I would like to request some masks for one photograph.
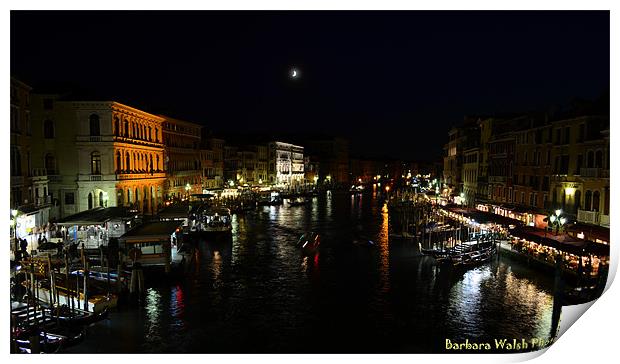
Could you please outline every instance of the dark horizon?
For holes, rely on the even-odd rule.
[[[450,128],[461,123],[466,115],[526,112],[567,106],[574,98],[595,99],[609,88],[609,11],[464,11],[460,12],[410,11],[93,11],[11,11],[11,74],[41,91],[70,91],[98,96],[201,124],[217,133],[248,132],[295,134],[322,132],[349,138],[352,154],[432,161],[440,157]],[[291,79],[287,73],[296,66],[301,78]],[[412,136],[426,135],[413,144]]]

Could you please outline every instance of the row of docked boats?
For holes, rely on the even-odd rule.
[[[492,240],[477,240],[475,241],[462,242],[452,247],[443,249],[421,249],[422,254],[430,256],[434,258],[440,266],[462,269],[466,269],[480,265],[490,261],[497,253],[497,249],[496,242]]]

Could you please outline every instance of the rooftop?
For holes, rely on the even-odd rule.
[[[168,238],[182,225],[182,221],[159,221],[155,222],[150,222],[138,226],[126,233],[119,238],[120,241],[137,240],[146,240],[153,239]]]
[[[103,224],[108,221],[114,219],[129,219],[132,215],[126,207],[109,207],[105,208],[101,207],[96,207],[96,208],[65,217],[59,220],[56,224],[63,225],[88,225]]]

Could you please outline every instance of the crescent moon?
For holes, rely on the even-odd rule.
[[[295,70],[293,70],[292,77],[296,77],[297,75],[297,71]]]

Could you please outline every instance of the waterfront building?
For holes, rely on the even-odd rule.
[[[202,174],[202,188],[208,190],[224,188],[224,148],[225,140],[211,137],[207,137],[203,138],[201,150],[200,150]]]
[[[304,167],[305,183],[309,185],[318,185],[320,166],[316,157],[314,156],[304,155]]]
[[[11,234],[12,238],[26,239],[30,244],[30,249],[37,248],[30,243],[36,240],[34,236],[46,232],[52,201],[50,194],[47,175],[44,171],[34,168],[33,159],[38,157],[33,154],[33,148],[37,146],[39,142],[33,135],[34,130],[36,135],[39,130],[33,128],[31,114],[31,87],[11,76],[10,89],[10,184]]]
[[[54,201],[53,218],[59,218],[97,207],[128,206],[142,213],[154,213],[162,201],[165,176],[163,156],[162,128],[163,118],[114,101],[74,101],[58,95],[32,94],[32,121],[38,143],[33,144],[33,166],[41,176],[47,176],[49,193]]]
[[[30,95],[31,87],[15,78],[11,77],[10,90],[10,140],[11,144],[10,149],[10,205],[12,209],[16,209],[22,206],[35,203],[35,195],[33,191],[33,187],[31,171],[31,153],[32,129],[30,115]]]
[[[478,180],[480,165],[479,167],[480,153],[480,147],[473,147],[463,151],[463,173],[462,177],[463,185],[463,204],[471,207],[475,205],[478,188],[477,184]]]
[[[376,162],[372,160],[357,158],[350,158],[351,183],[361,183],[365,184],[372,183],[375,178],[377,174],[376,166]]]
[[[306,152],[316,157],[321,167],[319,173],[319,183],[338,184],[348,185],[350,181],[349,166],[349,148],[348,141],[342,138],[322,138],[310,140],[305,143],[306,147]]]
[[[163,115],[159,115],[163,118],[163,133],[165,169],[167,173],[164,193],[166,198],[180,198],[187,197],[191,194],[202,193],[202,172],[200,158],[201,130],[201,126],[197,124]]]
[[[495,120],[494,118],[480,118],[478,121],[480,136],[478,164],[478,177],[476,183],[476,202],[487,202],[489,198],[488,178],[489,156],[489,145],[492,135],[493,127]]]
[[[304,147],[284,142],[275,141],[269,143],[269,182],[279,187],[296,188],[301,186],[304,181]]]
[[[464,150],[479,146],[480,138],[479,128],[477,124],[477,119],[466,117],[462,126],[452,128],[448,133],[448,143],[444,145],[444,163],[443,182],[448,191],[448,196],[454,196],[454,201],[461,203],[465,203],[464,194],[463,167],[464,157]],[[475,193],[469,195],[474,197]],[[476,187],[470,184],[471,188]]]
[[[225,182],[228,186],[226,187],[231,187],[238,183],[239,179],[241,178],[240,167],[240,162],[239,147],[231,145],[227,143],[224,147],[224,176]]]
[[[552,165],[552,172],[550,184],[551,202],[550,208],[562,208],[565,213],[578,222],[609,227],[610,188],[609,183],[609,119],[605,116],[591,116],[582,116],[553,122],[551,126],[553,133],[553,147],[551,151]]]

